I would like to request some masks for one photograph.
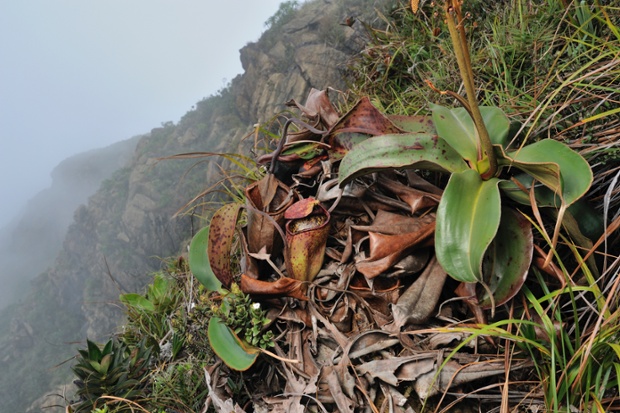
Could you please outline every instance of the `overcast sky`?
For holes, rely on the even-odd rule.
[[[60,161],[73,154],[100,147],[146,132],[166,121],[176,122],[198,101],[215,93],[242,71],[238,50],[249,42],[257,40],[264,29],[264,22],[276,12],[282,0],[0,0],[0,227],[4,226],[33,195],[51,184],[50,172]]]

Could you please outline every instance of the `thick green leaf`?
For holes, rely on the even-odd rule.
[[[512,177],[516,182],[512,180],[504,180],[500,182],[499,186],[503,193],[511,199],[523,205],[531,205],[529,192],[534,181],[533,177],[525,173],[521,173]],[[536,182],[534,187],[536,204],[539,207],[560,207],[561,203],[561,199],[549,188],[545,186],[540,182]]]
[[[511,165],[527,173],[548,187],[559,197],[561,202],[558,211],[558,216],[553,235],[549,242],[554,249],[559,236],[560,227],[567,208],[583,196],[590,187],[593,180],[593,174],[587,161],[577,153],[562,143],[551,139],[546,139],[524,147],[516,151],[498,157],[498,163],[503,166]]]
[[[155,305],[149,300],[140,294],[132,293],[127,293],[129,294],[124,294],[120,296],[120,301],[129,307],[133,307],[144,311],[153,312],[155,311]]]
[[[445,107],[432,104],[431,108],[433,115],[433,119],[438,135],[457,151],[462,157],[472,164],[477,164],[481,150],[479,138],[473,120],[467,111],[463,108],[459,108],[449,109]],[[505,146],[510,128],[510,121],[500,108],[495,107],[481,106],[480,111],[490,139],[492,143]]]
[[[208,226],[199,231],[194,237],[190,245],[189,256],[189,264],[190,270],[199,282],[211,291],[216,291],[221,289],[221,284],[213,272],[211,268],[207,251],[210,227]]]
[[[437,134],[433,121],[431,116],[419,115],[406,116],[400,115],[390,115],[388,117],[392,123],[402,130],[406,132],[413,133],[426,133],[434,135]]]
[[[102,359],[100,365],[99,373],[103,375],[107,374],[110,367],[110,365],[112,361],[112,355],[110,354],[106,354]]]
[[[452,175],[446,187],[437,211],[435,241],[436,255],[441,265],[452,278],[464,282],[474,282],[483,281],[482,268],[482,261],[486,251],[497,232],[499,226],[501,214],[501,203],[498,185],[499,179],[495,178],[484,181],[475,170],[467,170]]]
[[[479,108],[485,125],[487,129],[491,143],[505,147],[508,143],[510,133],[511,125],[510,121],[504,112],[500,108],[492,106],[480,106]]]
[[[518,150],[506,154],[506,159],[497,161],[504,165],[511,165],[527,173],[561,196],[564,205],[569,206],[586,193],[592,183],[593,175],[590,166],[584,158],[564,144],[553,139],[545,139],[526,146]]]
[[[530,222],[521,214],[508,208],[502,208],[501,222],[496,236],[486,253],[483,262],[483,275],[485,283],[493,294],[493,301],[484,289],[480,289],[482,295],[478,298],[480,307],[489,308],[494,304],[499,306],[511,299],[521,288],[527,277],[533,254],[533,236]]]
[[[415,168],[442,171],[455,172],[467,170],[468,167],[459,154],[442,139],[435,135],[419,133],[407,133],[409,134],[384,135],[370,138],[356,145],[341,161],[339,172],[339,178],[341,186],[358,176],[380,170],[395,168]]]
[[[87,340],[88,354],[88,360],[100,361],[102,357],[102,352],[98,345],[93,342],[89,340]]]
[[[574,217],[576,218],[579,228],[583,235],[593,241],[597,241],[599,237],[601,237],[605,230],[605,223],[602,214],[589,204],[587,200],[582,198],[570,206],[567,211]]]
[[[238,371],[244,371],[253,365],[258,355],[258,349],[244,345],[241,341],[223,321],[217,317],[213,317],[209,320],[208,331],[208,336],[210,345],[213,350],[222,361],[231,368]]]

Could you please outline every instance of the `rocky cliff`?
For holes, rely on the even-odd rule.
[[[74,354],[76,348],[65,344],[104,337],[117,329],[123,315],[118,304],[118,293],[141,290],[150,279],[149,273],[161,267],[161,257],[178,255],[186,248],[192,235],[202,225],[199,216],[189,213],[173,217],[187,201],[220,179],[217,157],[198,164],[193,160],[157,160],[162,157],[195,151],[238,152],[256,123],[266,121],[285,108],[284,103],[292,98],[302,101],[311,88],[344,88],[347,84],[344,76],[349,58],[365,45],[363,26],[358,23],[350,27],[339,23],[349,16],[361,16],[367,22],[375,19],[375,7],[384,9],[389,1],[316,0],[307,2],[278,19],[259,41],[249,44],[240,51],[245,72],[217,95],[200,101],[177,124],[167,123],[140,138],[129,164],[114,173],[84,205],[78,208],[53,266],[33,280],[31,291],[21,303],[9,306],[0,317],[0,367],[12,375],[0,377],[1,412],[28,411],[39,411],[42,405],[63,404],[61,399],[44,398],[33,404],[33,396],[66,382],[68,369],[67,364],[54,370],[51,366]]]
[[[138,136],[106,147],[74,155],[60,163],[51,173],[52,181],[51,186],[35,195],[26,205],[19,218],[0,231],[0,282],[2,286],[0,290],[0,309],[23,295],[27,288],[30,280],[50,266],[60,251],[67,229],[73,220],[73,213],[79,205],[86,203],[88,197],[95,193],[103,181],[110,178],[114,172],[128,163],[140,137]]]

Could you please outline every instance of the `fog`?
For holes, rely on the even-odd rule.
[[[0,308],[19,297],[30,279],[49,266],[62,243],[62,235],[72,218],[73,211],[96,188],[85,187],[66,189],[56,187],[50,191],[52,170],[66,158],[146,133],[165,122],[176,122],[200,100],[216,93],[242,71],[238,50],[249,42],[257,40],[265,27],[265,21],[276,12],[281,0],[52,0],[0,1],[0,283]],[[58,208],[60,212],[39,216],[38,212],[46,208]],[[118,165],[99,165],[100,169],[113,171]],[[43,222],[46,216],[56,216],[56,222]],[[31,245],[34,236],[41,245]],[[20,231],[13,230],[18,223]]]
[[[16,217],[28,199],[50,184],[50,170],[68,156],[94,148],[102,147],[149,131],[163,122],[176,121],[199,100],[215,93],[242,71],[238,50],[247,43],[258,39],[267,19],[277,11],[280,0],[130,0],[7,0],[0,3],[0,229]]]

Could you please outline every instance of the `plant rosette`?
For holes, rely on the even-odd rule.
[[[586,160],[563,143],[550,139],[542,140],[515,150],[508,150],[510,121],[501,109],[496,107],[480,107],[480,112],[492,143],[498,166],[496,176],[486,177],[489,162],[481,146],[476,127],[468,111],[463,108],[450,109],[439,105],[431,105],[432,117],[437,134],[423,133],[391,134],[369,138],[355,145],[342,159],[339,170],[339,180],[342,187],[359,176],[373,172],[397,168],[411,168],[449,173],[450,177],[437,210],[435,240],[435,249],[438,261],[452,278],[465,283],[480,283],[484,288],[478,294],[478,304],[484,308],[491,308],[507,301],[519,291],[525,280],[532,260],[533,246],[531,224],[521,213],[503,204],[502,191],[509,191],[512,199],[518,192],[521,199],[532,199],[536,206],[557,206],[558,216],[553,236],[548,242],[554,247],[565,210],[585,194],[593,180],[592,172]],[[508,172],[516,169],[549,190],[555,202],[516,191]]]

